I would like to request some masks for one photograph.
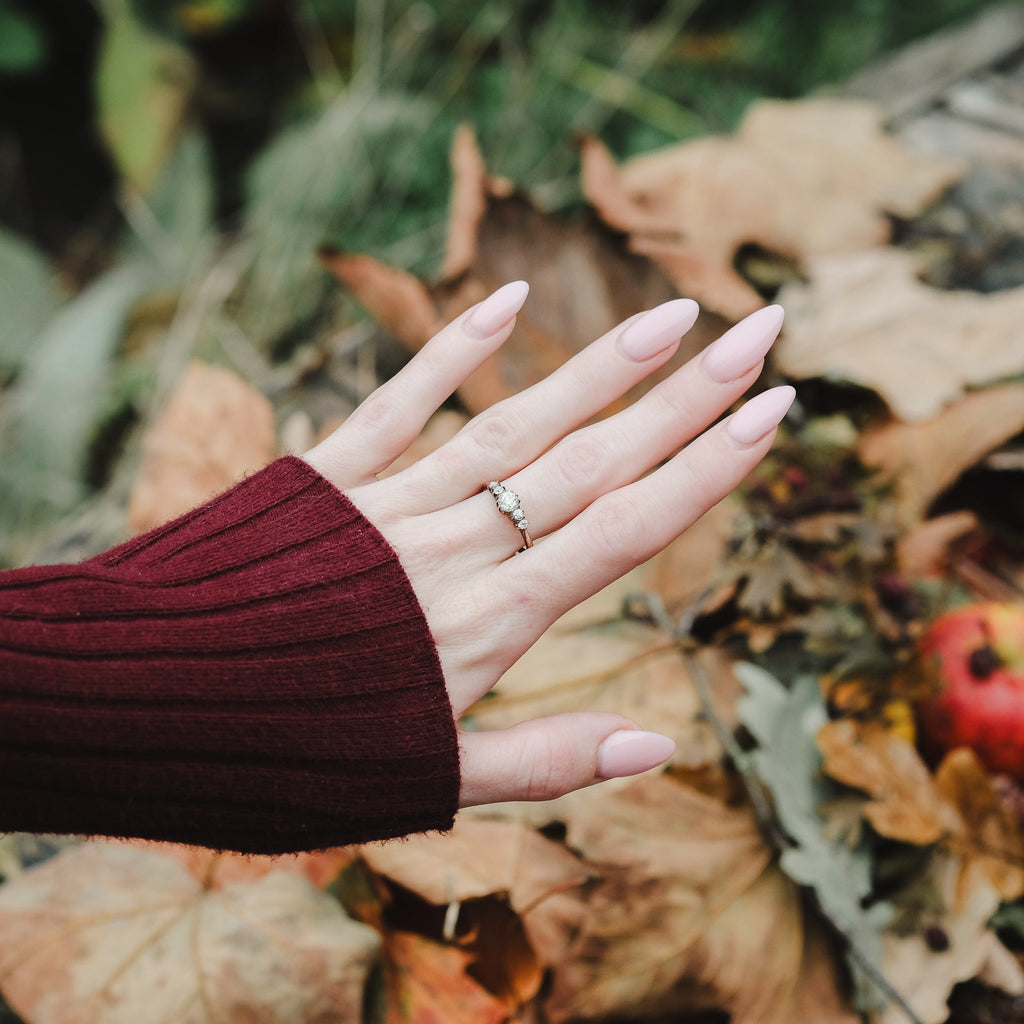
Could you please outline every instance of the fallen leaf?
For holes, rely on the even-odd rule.
[[[970,388],[986,385],[1024,371],[1024,287],[988,294],[963,291],[941,291],[919,281],[917,260],[911,253],[893,248],[876,248],[851,254],[820,257],[807,263],[808,284],[788,284],[778,296],[787,311],[786,329],[774,351],[779,371],[795,379],[819,377],[853,383],[877,391],[898,419],[914,423],[932,418]]]
[[[347,918],[337,903],[294,872],[276,871],[255,880],[206,890],[181,864],[156,852],[114,842],[85,844],[68,850],[0,887],[0,989],[15,1011],[34,1024],[137,1024],[141,1021],[172,1020],[179,1024],[209,1024],[226,1020],[311,1021],[360,1019],[365,981],[380,948],[376,932]]]
[[[493,1024],[500,1024],[510,1017],[506,1006],[474,980],[467,972],[473,961],[473,956],[455,947],[442,945],[415,934],[396,931],[385,935],[383,966],[387,997],[386,1024]]]
[[[256,855],[225,851],[214,851],[208,848],[165,842],[132,839],[125,841],[124,845],[155,852],[178,862],[206,889],[213,890],[238,882],[254,881],[276,871],[292,872],[306,878],[318,889],[323,890],[335,879],[340,871],[354,861],[356,855],[352,848],[347,847],[285,855]]]
[[[973,512],[961,510],[921,522],[909,528],[898,540],[896,546],[897,564],[902,575],[909,580],[921,580],[931,577],[941,577],[947,572],[952,548],[959,542],[976,533],[980,526],[978,518]]]
[[[633,314],[677,296],[676,288],[645,258],[626,251],[620,237],[592,219],[569,223],[545,213],[503,180],[488,175],[472,133],[465,129],[456,134],[452,150],[454,178],[447,252],[441,281],[429,286],[409,274],[363,255],[323,251],[320,260],[372,315],[411,352],[417,352],[440,327],[508,281],[523,278],[531,282],[531,294],[510,339],[459,388],[459,397],[473,414],[545,378],[576,352]],[[620,408],[706,346],[726,325],[714,316],[702,316],[671,361],[611,408]]]
[[[908,843],[928,846],[963,826],[956,812],[935,789],[930,773],[913,746],[880,725],[860,723],[850,719],[839,719],[825,724],[817,734],[817,744],[824,758],[824,770],[830,776],[848,786],[865,791],[872,797],[862,808],[863,815],[881,835]]]
[[[628,234],[632,250],[657,262],[680,291],[734,321],[754,311],[764,301],[735,269],[740,248],[752,244],[798,261],[827,254],[852,252],[887,242],[892,232],[888,213],[908,218],[924,209],[964,173],[960,163],[917,155],[883,131],[880,112],[868,103],[835,99],[815,99],[796,102],[762,101],[752,106],[734,136],[702,138],[633,158],[619,167],[597,139],[584,140],[582,180],[585,195],[609,225]]]
[[[415,835],[400,843],[372,844],[360,848],[362,857],[373,870],[436,905],[445,906],[496,895],[507,901],[512,910],[519,916],[531,946],[543,967],[558,963],[564,955],[570,935],[579,924],[578,892],[590,877],[589,869],[563,846],[518,823],[462,816],[448,835]]]
[[[857,1018],[845,1008],[839,994],[834,964],[822,961],[808,949],[812,933],[805,932],[804,911],[798,888],[780,872],[751,812],[731,807],[664,777],[648,778],[616,793],[586,792],[567,819],[567,841],[600,876],[587,899],[588,915],[569,957],[555,973],[545,1008],[552,1021],[681,1013],[704,1007],[730,1014],[735,1024],[854,1022]]]
[[[1006,383],[965,395],[927,421],[907,423],[892,422],[865,432],[860,444],[860,457],[866,465],[878,469],[895,487],[895,503],[905,523],[914,524],[924,518],[931,503],[964,472],[1005,441],[1024,429],[1024,384]],[[1022,351],[1020,368],[1024,369],[1024,355]]]
[[[269,463],[276,453],[273,407],[267,399],[228,369],[193,361],[142,442],[142,462],[130,496],[129,519],[132,529],[140,533],[165,522],[211,498]]]
[[[924,1024],[941,1024],[949,1018],[948,997],[957,983],[984,975],[1014,996],[1024,992],[1024,974],[1013,956],[987,925],[1001,902],[999,891],[981,870],[971,869],[966,878],[959,858],[939,854],[931,859],[925,878],[946,909],[932,924],[944,936],[945,950],[936,950],[924,930],[919,929],[908,935],[886,934],[882,970]],[[878,1017],[878,1024],[905,1024],[906,1015],[897,1005],[891,1005]]]
[[[972,752],[964,747],[948,753],[933,776],[912,744],[878,724],[842,719],[826,723],[818,733],[818,744],[824,757],[824,769],[829,776],[870,795],[862,811],[879,835],[920,846],[940,843],[960,860],[965,878],[979,868],[1001,897],[1011,901],[1024,893],[1024,837],[1020,823]]]

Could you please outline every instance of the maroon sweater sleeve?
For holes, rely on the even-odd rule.
[[[456,730],[432,636],[409,581],[390,545],[341,493],[300,459],[289,457],[276,462],[208,504],[154,531],[79,565],[21,569],[0,574],[0,831],[52,832],[162,839],[248,852],[273,853],[321,848],[452,826],[458,796],[459,772]]]

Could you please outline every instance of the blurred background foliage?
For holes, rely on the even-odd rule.
[[[303,340],[356,316],[315,260],[320,245],[365,252],[429,278],[443,255],[450,174],[447,153],[457,124],[474,127],[489,169],[527,190],[541,208],[572,218],[580,211],[576,135],[596,132],[620,158],[700,134],[728,131],[757,96],[797,97],[839,80],[886,52],[990,6],[982,0],[847,0],[829,5],[813,0],[388,0],[0,0],[0,445],[0,565],[26,556],[10,538],[68,514],[109,482],[119,441],[158,396],[161,380],[190,353],[211,356],[240,336],[269,367],[291,357]]]

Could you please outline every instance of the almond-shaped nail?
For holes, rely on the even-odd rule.
[[[639,362],[653,357],[680,339],[693,325],[699,313],[698,304],[691,299],[676,299],[662,304],[642,314],[626,326],[617,339],[617,347],[622,354],[635,361]]]
[[[621,730],[611,734],[599,745],[597,755],[597,777],[608,779],[635,775],[662,764],[670,758],[676,749],[676,743],[666,735],[636,730]]]
[[[725,431],[732,440],[741,446],[748,447],[754,444],[775,428],[783,419],[793,403],[796,393],[795,389],[789,385],[783,385],[759,394],[750,400],[725,421]]]
[[[702,357],[701,364],[706,374],[713,380],[720,383],[728,383],[736,380],[757,366],[764,357],[780,332],[784,317],[782,306],[773,305],[758,310],[735,325],[705,351]]]
[[[476,306],[464,323],[463,328],[468,334],[481,340],[492,336],[508,323],[520,310],[525,302],[529,291],[528,283],[520,280],[509,283],[498,289]]]

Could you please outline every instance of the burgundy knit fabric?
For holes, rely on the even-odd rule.
[[[145,837],[262,854],[315,849],[450,827],[458,803],[459,769],[455,726],[432,636],[408,579],[387,541],[339,491],[298,458],[277,461],[210,503],[152,532],[79,565],[20,569],[0,574],[0,830]]]

